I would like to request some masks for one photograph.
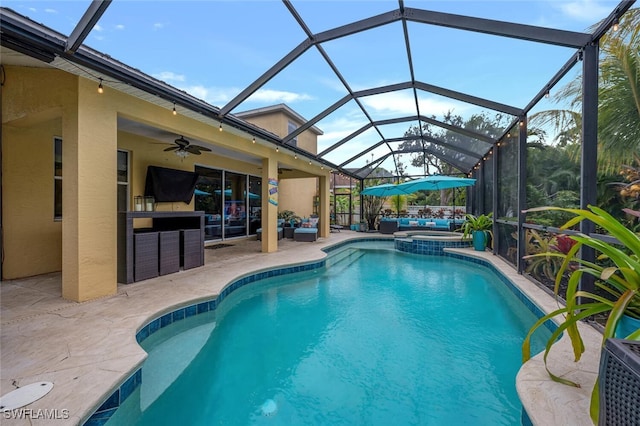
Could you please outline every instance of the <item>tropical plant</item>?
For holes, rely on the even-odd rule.
[[[601,173],[611,173],[628,161],[629,153],[640,151],[640,11],[636,8],[628,11],[621,17],[618,31],[611,31],[604,35],[600,41],[600,50],[601,54],[599,79],[598,106],[598,167]],[[541,127],[547,124],[553,125],[558,136],[556,142],[560,145],[571,147],[577,162],[579,154],[582,117],[580,112],[582,101],[582,86],[581,75],[559,90],[554,99],[559,102],[568,103],[568,109],[549,110],[533,115],[530,122]]]
[[[465,214],[465,221],[462,225],[460,229],[463,233],[463,238],[467,238],[472,235],[474,231],[484,231],[488,233],[493,238],[492,228],[493,226],[493,213],[484,214],[477,216],[470,214]]]
[[[561,281],[567,272],[569,276],[566,292],[566,305],[540,318],[532,327],[524,340],[522,348],[523,363],[530,359],[530,339],[534,332],[548,320],[561,317],[558,327],[551,335],[546,345],[543,358],[546,370],[553,381],[579,387],[576,383],[553,374],[547,364],[549,352],[562,333],[566,331],[572,345],[574,360],[578,361],[585,349],[578,327],[578,322],[594,315],[609,313],[604,330],[602,344],[609,338],[614,337],[617,325],[624,314],[640,319],[640,236],[627,228],[604,210],[590,205],[587,209],[569,209],[554,207],[544,207],[531,209],[526,212],[547,209],[559,210],[575,214],[574,218],[563,225],[562,229],[570,228],[585,220],[590,220],[620,242],[621,246],[609,243],[597,238],[579,233],[568,237],[577,242],[565,253],[557,251],[532,255],[532,257],[555,257],[561,259],[562,263],[556,275],[554,291],[557,298]],[[598,260],[606,259],[606,265],[581,259],[577,255],[583,246],[590,247],[600,254]],[[580,289],[579,284],[585,274],[592,276],[596,279],[595,285],[599,291],[591,292]],[[591,415],[596,422],[598,414],[597,399],[598,388],[597,383],[592,392]],[[640,328],[625,338],[640,340]]]
[[[553,248],[553,241],[555,236],[546,237],[542,235],[535,230],[528,228],[525,232],[525,253],[527,253],[527,265],[525,272],[529,273],[539,281],[546,279],[554,280],[558,270],[562,262],[559,258],[544,256],[534,257],[530,255],[555,251]],[[517,233],[511,235],[517,239]]]
[[[392,206],[395,210],[398,215],[402,212],[400,211],[405,211],[407,210],[403,210],[406,204],[407,197],[404,195],[395,195],[391,196],[391,202]]]
[[[368,225],[368,229],[375,229],[375,223],[382,208],[386,199],[385,197],[371,196],[366,195],[362,197],[363,217],[366,221]]]
[[[289,223],[292,221],[290,220],[297,221],[295,222],[300,221],[300,217],[296,215],[296,213],[290,210],[284,210],[278,213],[278,217],[279,219],[283,219],[285,223]]]

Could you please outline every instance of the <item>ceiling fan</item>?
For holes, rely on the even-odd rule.
[[[197,145],[193,145],[181,135],[174,142],[177,146],[172,146],[164,149],[164,151],[175,151],[176,155],[183,158],[188,156],[189,154],[200,155],[202,151],[207,152],[212,151],[209,148]]]

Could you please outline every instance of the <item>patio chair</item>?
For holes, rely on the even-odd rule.
[[[312,217],[308,219],[303,219],[301,227],[295,229],[294,234],[294,241],[313,242],[317,240],[318,230],[318,217]]]

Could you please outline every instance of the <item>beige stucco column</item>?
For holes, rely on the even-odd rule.
[[[275,188],[277,192],[278,187],[272,183],[278,183],[278,163],[276,159],[270,158],[264,158],[262,161],[262,205],[261,209],[262,231],[262,242],[261,246],[262,252],[276,252],[278,247],[277,222],[278,208],[277,204],[278,198],[278,192],[270,193]]]
[[[330,232],[330,186],[329,175],[323,175],[319,177],[319,192],[320,202],[319,215],[321,218],[320,223],[319,236],[323,237],[327,237]]]
[[[78,82],[77,103],[66,104],[63,113],[63,145],[62,149],[63,175],[62,264],[62,294],[64,298],[79,301],[84,301],[107,295],[115,294],[117,290],[117,213],[116,189],[117,185],[116,167],[117,149],[117,115],[107,90],[102,94],[97,93],[95,82],[80,78]]]

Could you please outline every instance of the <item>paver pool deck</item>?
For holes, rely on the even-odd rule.
[[[393,235],[365,234],[344,230],[311,243],[282,239],[276,253],[262,253],[255,238],[225,241],[230,247],[205,250],[205,266],[127,285],[120,284],[116,295],[81,303],[64,300],[61,296],[61,275],[56,273],[17,280],[4,281],[0,286],[0,396],[33,382],[48,381],[55,383],[49,394],[24,408],[35,414],[40,410],[53,410],[60,418],[53,420],[37,416],[30,419],[15,419],[5,413],[0,414],[0,424],[5,425],[69,425],[82,424],[114,389],[144,362],[146,354],[136,341],[136,332],[150,320],[179,307],[215,297],[227,284],[248,273],[285,265],[304,263],[321,259],[327,255],[320,249],[346,240],[372,237],[393,239]],[[568,355],[571,350],[567,342],[561,341],[550,357],[550,362],[556,362],[554,372],[583,384],[581,388],[573,388],[552,382],[546,374],[539,355],[521,368],[517,383],[518,392],[534,425],[589,425],[588,409],[590,394],[598,369],[601,335],[589,325],[581,325],[587,351],[579,363],[573,363]],[[488,252],[481,253],[468,249],[451,249],[457,252],[483,258],[500,270],[520,288],[544,311],[556,309],[556,303],[547,293],[519,274],[504,261]]]

